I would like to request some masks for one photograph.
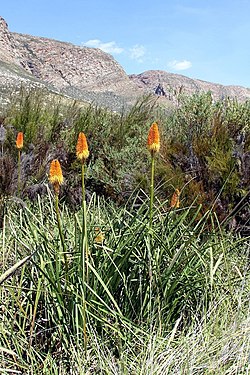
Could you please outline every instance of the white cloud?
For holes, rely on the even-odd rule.
[[[114,54],[119,54],[123,52],[124,50],[124,49],[118,46],[115,41],[105,42],[100,41],[99,39],[93,39],[83,43],[83,44],[89,47],[99,48],[100,49],[107,53]]]
[[[136,44],[131,48],[129,50],[130,58],[139,62],[143,62],[143,59],[142,59],[146,52],[145,46]]]
[[[125,53],[129,58],[138,62],[143,62],[143,58],[146,53],[146,49],[143,45],[137,44],[136,44],[130,48],[125,49],[121,47],[119,47],[115,41],[105,42],[100,41],[102,40],[96,39],[92,39],[82,43],[84,45],[90,47],[98,48],[102,50],[107,53],[114,54],[118,54]]]
[[[195,16],[207,16],[212,13],[211,12],[210,9],[202,4],[202,7],[196,7],[181,5],[177,5],[175,6],[176,12],[181,13],[183,13],[190,16],[194,15]]]
[[[169,61],[168,66],[171,68],[175,70],[184,70],[188,69],[192,67],[192,63],[190,62],[191,61],[185,60],[180,61],[174,60],[170,62]]]

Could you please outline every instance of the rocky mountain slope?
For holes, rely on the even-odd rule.
[[[250,99],[250,89],[239,86],[224,86],[220,84],[208,82],[196,79],[192,79],[182,75],[178,74],[169,73],[165,71],[151,70],[135,75],[137,74],[130,75],[130,79],[142,89],[148,92],[156,92],[158,88],[160,96],[162,94],[172,101],[176,101],[180,93],[192,94],[204,91],[206,92],[210,91],[215,99],[219,99],[227,97],[236,98],[240,101]]]
[[[94,48],[76,46],[72,44],[44,38],[10,32],[6,21],[0,16],[0,105],[4,105],[9,102],[10,94],[19,89],[21,85],[35,87],[40,87],[48,90],[53,93],[80,100],[91,102],[117,110],[131,104],[139,97],[146,93],[155,93],[157,88],[161,88],[160,93],[164,102],[176,102],[179,92],[191,93],[210,90],[216,99],[225,96],[236,97],[240,100],[250,99],[250,89],[236,86],[225,86],[188,78],[184,76],[160,71],[150,71],[137,75],[128,76],[116,60],[110,55],[98,49]]]
[[[53,91],[79,100],[95,102],[101,105],[106,105],[114,109],[133,102],[139,96],[143,95],[143,91],[136,84],[132,82],[123,69],[115,60],[112,56],[98,49],[94,48],[75,46],[73,44],[27,35],[10,32],[6,21],[0,16],[0,91],[2,99],[7,101],[5,94],[9,93],[21,85],[38,86],[46,88]]]

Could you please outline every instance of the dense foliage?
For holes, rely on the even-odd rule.
[[[175,188],[181,190],[183,207],[190,205],[195,198],[204,206],[203,213],[213,205],[221,221],[233,218],[235,227],[247,231],[249,216],[247,206],[249,201],[248,190],[250,182],[250,102],[239,103],[235,100],[225,99],[214,103],[209,93],[180,98],[178,108],[166,109],[158,107],[155,97],[147,97],[141,100],[129,111],[122,113],[115,113],[90,105],[79,107],[76,102],[66,106],[61,100],[46,103],[41,92],[23,93],[13,101],[3,119],[3,125],[7,133],[2,143],[0,192],[4,194],[15,193],[17,178],[15,171],[17,156],[14,144],[16,133],[21,130],[25,136],[24,151],[22,156],[23,196],[33,197],[44,191],[44,182],[46,182],[49,162],[56,157],[62,164],[66,180],[63,192],[64,199],[73,206],[79,203],[79,185],[75,177],[78,167],[75,161],[75,146],[78,133],[83,130],[87,135],[90,146],[90,158],[88,162],[88,170],[87,189],[111,198],[117,202],[124,202],[135,188],[140,187],[147,191],[149,187],[148,171],[149,167],[147,151],[145,147],[147,129],[152,121],[158,120],[162,137],[162,146],[157,168],[158,197],[164,200],[172,195]]]

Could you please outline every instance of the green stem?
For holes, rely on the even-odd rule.
[[[87,224],[87,216],[85,185],[84,174],[85,176],[85,166],[83,162],[82,164],[81,178],[82,180],[82,213],[83,217],[82,218],[82,226],[81,249],[81,267],[83,286],[83,322],[84,344],[84,348],[85,354],[86,356],[87,344],[87,333],[86,310],[86,291],[85,278],[87,283],[88,281],[88,247]]]
[[[22,150],[18,149],[18,180],[17,184],[18,188],[18,196],[20,196],[20,192],[21,176],[21,151]]]
[[[150,196],[150,201],[149,224],[149,229],[150,227],[149,238],[148,254],[149,262],[149,277],[150,299],[150,321],[154,320],[153,319],[152,303],[153,295],[153,288],[156,287],[157,295],[158,314],[159,324],[159,329],[161,332],[161,311],[160,298],[159,289],[157,286],[157,280],[156,275],[153,274],[153,262],[155,262],[155,266],[157,261],[157,260],[153,251],[153,235],[152,230],[153,214],[154,192],[154,185],[155,163],[155,152],[151,150],[151,173]],[[151,331],[152,327],[150,327]]]
[[[86,278],[88,282],[88,242],[87,223],[87,209],[86,204],[85,189],[84,170],[84,162],[82,165],[82,207],[83,219],[82,224],[83,222],[82,231],[82,240],[81,238],[82,246],[82,256],[83,263],[82,265],[84,269],[84,263],[86,266]]]
[[[84,341],[84,351],[86,357],[87,349],[87,330],[86,313],[86,301],[84,297],[83,306],[83,325]]]
[[[59,234],[61,242],[63,248],[64,260],[65,260],[66,276],[68,276],[68,262],[67,258],[65,242],[62,229],[61,220],[59,210],[59,200],[58,193],[55,193],[55,207],[57,219],[57,223],[59,231]]]
[[[152,225],[153,211],[154,191],[154,180],[155,162],[155,155],[152,151],[151,156],[151,176],[150,193],[150,202],[149,219],[149,224],[150,230],[152,229]]]
[[[151,334],[153,329],[152,325],[153,317],[152,305],[153,287],[153,279],[152,260],[153,262],[152,255],[152,226],[153,212],[154,190],[154,180],[155,158],[155,154],[152,150],[151,155],[151,176],[150,193],[150,197],[149,218],[149,227],[148,248],[148,258],[149,286],[149,310],[150,330]]]
[[[85,183],[84,179],[85,171],[85,166],[83,162],[82,165],[82,169],[81,173],[82,183],[82,209],[83,207],[83,203],[85,200]]]
[[[151,324],[153,320],[153,307],[152,303],[154,292],[155,286],[158,293],[157,294],[158,309],[159,327],[161,323],[161,317],[159,312],[160,306],[159,292],[157,289],[157,284],[156,275],[154,275],[153,268],[157,259],[155,258],[156,254],[154,254],[153,247],[154,247],[153,242],[153,234],[152,230],[153,224],[153,215],[154,193],[154,186],[155,164],[155,152],[151,150],[151,174],[150,193],[150,197],[149,220],[149,232],[148,255],[149,278],[149,296],[150,300],[149,304],[149,308],[150,316],[149,314],[150,322],[150,328],[151,334],[153,331],[153,325]]]

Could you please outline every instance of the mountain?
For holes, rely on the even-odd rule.
[[[157,88],[161,91],[163,89],[165,96],[170,100],[175,102],[178,98],[178,94],[183,93],[190,94],[210,91],[215,99],[219,99],[227,97],[236,98],[240,101],[244,101],[250,98],[250,89],[240,86],[225,86],[217,83],[213,83],[197,79],[194,79],[178,74],[169,73],[165,71],[155,70],[151,70],[140,74],[133,74],[128,77],[140,88],[148,92],[155,92]]]
[[[236,97],[240,100],[250,99],[250,89],[237,86],[225,86],[189,78],[181,75],[173,74],[162,71],[150,71],[135,75],[128,76],[118,62],[110,55],[97,48],[81,47],[68,43],[45,38],[10,32],[6,21],[0,16],[0,106],[4,106],[9,102],[11,94],[19,90],[21,86],[42,88],[47,90],[52,94],[60,95],[79,100],[96,103],[114,110],[119,110],[134,103],[137,98],[147,93],[154,94],[158,84],[162,85],[163,90],[162,101],[175,103],[180,92],[191,93],[210,90],[216,99],[225,96]]]
[[[10,32],[6,21],[0,16],[0,87],[1,99],[7,101],[6,94],[11,92],[22,85],[34,87],[35,86],[46,88],[53,92],[80,100],[97,103],[115,109],[131,103],[139,96],[143,95],[143,91],[134,83],[130,79],[123,69],[114,58],[110,55],[97,48],[82,47],[67,43],[45,38]]]

